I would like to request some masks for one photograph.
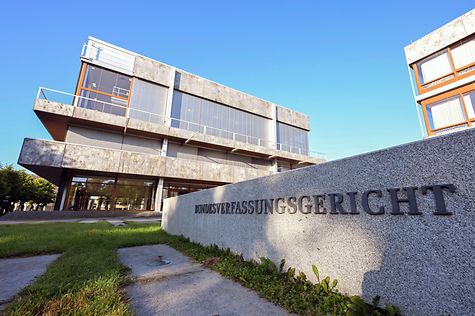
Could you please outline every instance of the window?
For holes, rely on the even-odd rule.
[[[466,108],[468,117],[470,120],[474,120],[475,118],[475,91],[473,91],[468,93],[463,96],[463,100]]]
[[[69,196],[68,205],[68,210],[110,210],[113,192],[114,182],[114,178],[94,177],[77,176],[72,179]]]
[[[447,49],[443,51],[438,53],[423,60],[417,64],[420,76],[420,83],[422,84],[433,81],[440,78],[452,73],[453,71]]]
[[[81,96],[77,103],[78,106],[90,109],[113,114],[123,116],[125,116],[129,100],[131,78],[125,75],[114,72],[100,67],[87,64],[83,64],[83,78],[79,79],[82,84],[79,88],[79,95]]]
[[[119,178],[118,181],[114,178],[78,175],[74,177],[71,182],[68,198],[68,210],[153,210],[154,195],[156,188],[156,181],[152,180],[124,179]]]
[[[153,199],[153,194],[155,190],[156,186],[154,181],[149,181],[130,179],[118,179],[117,184],[116,195],[114,209],[117,210],[148,210],[152,209]]]
[[[308,155],[308,131],[292,126],[279,122],[277,122],[277,139],[278,145],[277,149],[291,152],[301,154]]]
[[[141,80],[135,78],[133,85],[133,92],[131,96],[130,102],[129,117],[141,120],[160,124],[164,123],[164,118],[167,100],[168,88]]]
[[[173,100],[172,111],[172,127],[180,128],[234,140],[264,146],[269,146],[268,133],[271,120],[246,112],[188,94],[177,91],[175,91]]]
[[[453,58],[455,69],[459,69],[465,66],[475,63],[475,38],[473,38],[463,43],[459,46],[452,49],[451,48],[451,53]]]
[[[430,126],[432,130],[434,130],[455,125],[466,121],[462,103],[460,97],[456,96],[427,106],[427,110]]]
[[[429,56],[413,65],[412,66],[418,75],[418,88],[420,93],[428,91],[437,87],[441,84],[445,82],[446,84],[454,81],[461,76],[466,77],[472,73],[475,69],[475,37],[472,36],[436,53]]]

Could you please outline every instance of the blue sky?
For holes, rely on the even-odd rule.
[[[439,1],[208,1],[99,1],[82,3],[62,1],[9,1],[1,5],[0,24],[3,43],[0,53],[1,72],[0,83],[1,88],[0,161],[4,163],[16,163],[24,137],[51,139],[31,109],[39,85],[73,93],[79,70],[79,55],[83,44],[90,35],[245,92],[305,113],[311,117],[310,145],[313,151],[324,153],[327,159],[336,159],[420,139],[421,135],[402,47],[474,8],[473,0]]]

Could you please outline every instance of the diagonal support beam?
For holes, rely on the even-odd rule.
[[[186,144],[199,132],[195,132],[185,141],[185,145]]]

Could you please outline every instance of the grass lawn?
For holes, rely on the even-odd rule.
[[[105,221],[95,224],[61,223],[10,225],[0,225],[0,257],[23,256],[57,253],[63,253],[36,282],[22,291],[20,297],[7,309],[7,314],[14,315],[34,315],[77,314],[89,315],[93,314],[112,315],[126,315],[131,314],[128,304],[121,292],[121,284],[125,279],[125,268],[119,264],[115,248],[158,243],[160,238],[160,225],[133,224],[123,227],[114,227]]]
[[[139,224],[131,223],[124,227],[114,227],[105,221],[96,224],[58,223],[11,225],[0,225],[0,258],[58,253],[63,253],[36,282],[23,290],[18,299],[11,304],[7,310],[7,315],[128,315],[132,312],[122,289],[123,285],[127,282],[126,269],[118,261],[117,248],[160,243],[169,245],[227,277],[255,290],[262,296],[294,313],[310,315],[399,315],[398,310],[392,306],[388,306],[385,310],[374,308],[356,297],[349,297],[340,293],[334,288],[336,281],[331,282],[329,278],[324,278],[316,284],[310,283],[304,274],[295,275],[295,270],[291,268],[283,271],[284,263],[279,267],[263,257],[260,262],[246,261],[240,256],[214,246],[204,247],[191,242],[184,238],[168,235],[156,224]],[[318,270],[314,266],[314,272],[318,277]]]

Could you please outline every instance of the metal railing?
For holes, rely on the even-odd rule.
[[[322,154],[309,151],[303,148],[280,143],[275,143],[271,141],[247,135],[229,131],[185,120],[166,116],[125,106],[115,103],[73,94],[47,88],[39,87],[37,95],[37,99],[44,99],[68,105],[85,108],[115,115],[122,116],[152,123],[168,125],[172,127],[200,133],[245,143],[279,150],[313,157],[322,158]],[[123,102],[123,100],[117,98],[118,102]]]
[[[93,45],[83,44],[81,53],[81,57],[110,65],[112,65],[126,71],[126,72],[130,72],[133,65],[130,61],[136,57],[134,55],[125,53],[116,49],[108,47],[104,47]]]

